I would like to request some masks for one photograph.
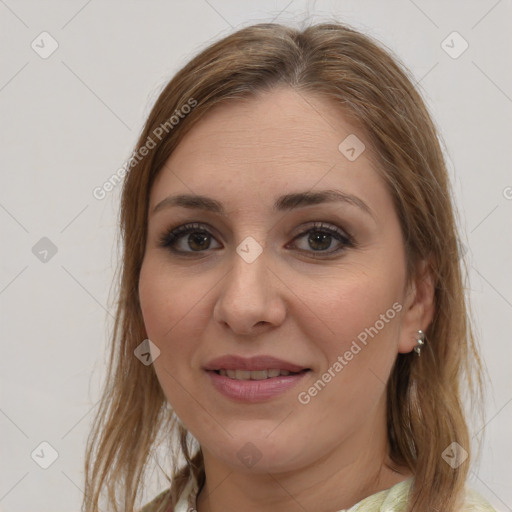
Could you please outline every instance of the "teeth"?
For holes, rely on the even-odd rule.
[[[263,380],[268,378],[268,371],[266,370],[262,370],[258,371],[244,372],[250,374],[251,381],[252,380]],[[237,377],[239,380],[238,372],[237,370]]]
[[[291,374],[291,372],[287,370],[272,369],[264,370],[253,371],[243,370],[232,370],[220,369],[218,373],[222,376],[226,376],[233,379],[240,380],[263,380],[279,376],[287,376]]]

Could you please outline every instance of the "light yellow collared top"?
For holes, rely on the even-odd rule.
[[[387,489],[376,493],[360,501],[347,510],[341,510],[337,512],[405,512],[410,488],[413,482],[413,476]],[[195,479],[190,479],[182,493],[175,508],[165,512],[196,512],[196,499],[198,492],[198,486]],[[494,508],[481,496],[474,490],[467,486],[464,504],[464,508],[457,512],[497,512]],[[152,501],[143,507],[139,512],[156,512],[159,504],[169,493],[169,489],[161,493]]]

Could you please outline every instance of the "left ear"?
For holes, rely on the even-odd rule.
[[[432,321],[435,309],[435,302],[434,297],[435,293],[434,280],[432,274],[430,263],[428,260],[421,260],[417,266],[415,277],[409,285],[405,295],[401,330],[399,338],[398,349],[398,353],[408,353],[412,351],[416,345],[417,333],[419,329],[425,332]]]

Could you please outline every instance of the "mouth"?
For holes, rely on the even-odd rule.
[[[256,356],[248,358],[235,355],[225,355],[209,362],[203,368],[209,376],[213,388],[226,398],[239,403],[256,403],[276,399],[281,396],[286,396],[287,392],[304,380],[307,374],[311,373],[313,369],[267,355]]]
[[[261,355],[250,357],[246,357],[235,355],[225,355],[214,359],[208,362],[203,368],[208,371],[225,372],[222,375],[245,380],[260,380],[279,376],[283,372],[287,375],[294,373],[299,373],[310,368],[304,365],[294,363],[268,355]]]
[[[218,375],[230,378],[230,379],[242,381],[255,380],[265,380],[285,376],[293,376],[305,373],[312,370],[307,368],[300,371],[292,371],[284,369],[279,369],[271,368],[262,370],[258,370],[230,369],[222,368],[217,370],[210,370]]]

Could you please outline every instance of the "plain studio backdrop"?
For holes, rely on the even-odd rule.
[[[0,0],[1,64],[0,68],[1,170],[0,207],[2,262],[0,281],[1,332],[0,475],[0,510],[4,512],[50,512],[79,511],[82,498],[84,446],[105,374],[106,350],[113,314],[111,284],[118,257],[116,241],[120,184],[101,198],[93,193],[121,168],[129,156],[146,117],[159,92],[175,71],[203,47],[236,29],[253,23],[273,21],[297,25],[306,18],[318,23],[335,17],[382,41],[410,68],[445,140],[450,173],[460,214],[470,280],[467,292],[472,298],[482,352],[490,377],[485,424],[472,425],[474,440],[483,439],[481,464],[472,466],[470,483],[500,511],[512,511],[512,352],[511,335],[512,291],[510,218],[512,210],[512,71],[508,59],[512,42],[512,4],[510,0],[435,1],[417,0],[362,0],[330,1],[274,0],[108,1],[94,0],[48,1]],[[156,470],[145,491],[144,503],[165,487],[165,483]]]

